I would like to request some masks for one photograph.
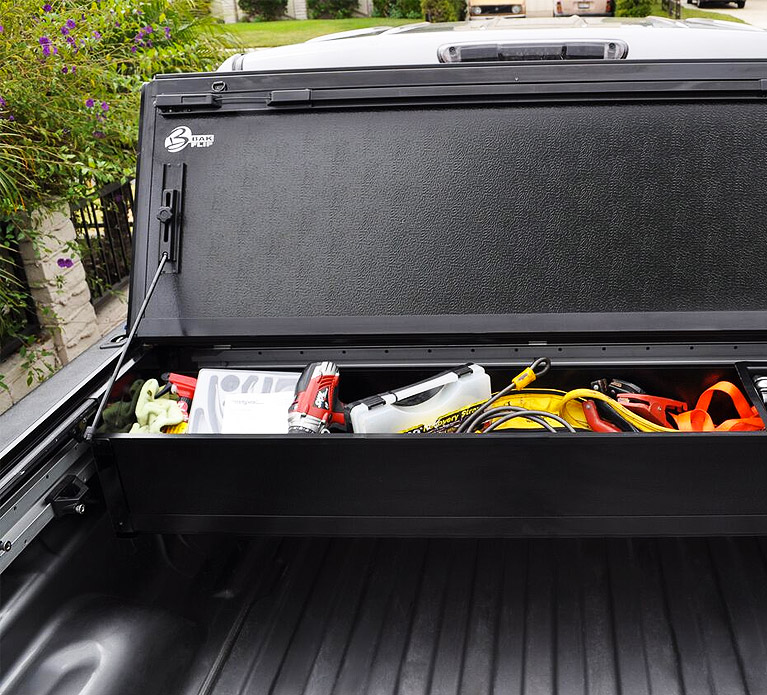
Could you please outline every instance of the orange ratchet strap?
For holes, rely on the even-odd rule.
[[[764,430],[764,424],[755,407],[751,406],[740,390],[732,382],[720,381],[703,392],[699,398],[694,409],[673,416],[680,431],[704,432],[717,431],[755,431]],[[740,417],[727,420],[716,426],[708,412],[715,391],[729,395]]]

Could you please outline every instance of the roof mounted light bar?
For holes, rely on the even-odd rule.
[[[570,60],[615,60],[624,59],[628,53],[628,45],[622,40],[569,40],[565,41],[520,41],[498,42],[479,42],[447,44],[438,48],[438,60],[443,63],[494,62],[549,61]]]

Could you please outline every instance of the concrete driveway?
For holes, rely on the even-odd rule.
[[[746,6],[742,9],[738,9],[734,3],[730,4],[726,3],[716,3],[706,4],[703,9],[709,11],[732,15],[752,25],[767,29],[767,0],[746,0]]]

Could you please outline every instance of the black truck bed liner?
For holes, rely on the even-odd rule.
[[[561,693],[690,693],[767,693],[767,543],[764,538],[671,539],[557,540],[284,540],[274,561],[285,565],[280,579],[248,611],[212,689],[212,694],[380,693],[523,693],[531,695]]]
[[[445,539],[154,537],[143,535],[133,541],[115,539],[105,518],[56,550],[67,529],[45,534],[4,575],[0,611],[0,691],[5,695],[37,693],[119,695],[472,695],[476,694],[547,695],[762,695],[767,692],[767,538],[557,539]]]

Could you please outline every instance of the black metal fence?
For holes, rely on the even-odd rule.
[[[72,220],[75,227],[86,277],[94,303],[126,280],[130,275],[133,219],[133,191],[131,182],[112,184],[99,192],[98,196],[72,207]]]
[[[661,0],[662,10],[671,18],[677,19],[681,19],[682,15],[682,4],[680,0]]]
[[[3,293],[4,297],[0,297],[0,360],[16,352],[22,344],[20,336],[30,336],[40,332],[40,326],[23,267],[23,262],[16,242],[7,240],[6,228],[0,223],[0,283],[3,283]]]

